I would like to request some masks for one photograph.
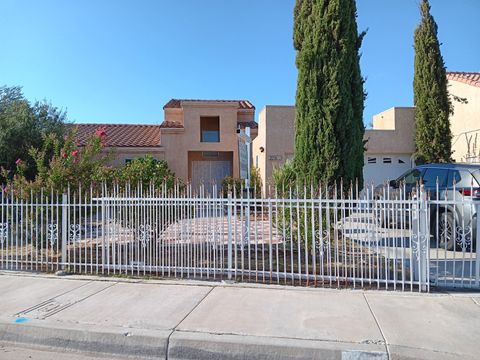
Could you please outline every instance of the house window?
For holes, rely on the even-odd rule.
[[[130,159],[125,159],[125,164],[128,164],[132,162],[134,160]]]
[[[386,164],[391,164],[392,162],[392,158],[390,157],[384,157],[383,159],[383,163]]]
[[[368,157],[367,162],[369,164],[376,164],[376,157]]]
[[[256,155],[255,161],[255,165],[258,169],[259,165],[259,157],[260,156]]]
[[[220,142],[219,117],[201,117],[200,122],[201,142]]]
[[[398,163],[401,164],[405,164],[405,161],[401,160],[403,159],[398,159]]]

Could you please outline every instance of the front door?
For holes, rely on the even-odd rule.
[[[218,195],[221,189],[222,181],[225,177],[232,175],[231,161],[213,160],[203,160],[199,161],[192,161],[192,184],[194,191],[198,191],[203,184],[205,191],[205,195],[214,195]],[[217,193],[213,194],[213,191],[215,184],[217,189]]]

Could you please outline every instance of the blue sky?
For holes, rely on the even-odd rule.
[[[63,0],[0,0],[0,85],[21,85],[29,100],[47,99],[57,106],[66,108],[70,119],[76,122],[139,123],[160,123],[163,119],[163,105],[171,98],[230,99],[249,99],[260,110],[265,104],[294,104],[296,81],[295,54],[292,44],[292,17],[294,0],[103,0],[67,1]],[[393,106],[408,106],[412,104],[413,55],[413,32],[419,20],[418,0],[357,0],[359,29],[369,29],[362,48],[362,70],[368,94],[364,116],[365,125],[370,123],[372,115]],[[480,71],[480,27],[478,23],[480,0],[431,0],[432,12],[438,24],[443,55],[448,69],[459,71]]]

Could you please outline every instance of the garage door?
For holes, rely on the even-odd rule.
[[[363,172],[365,185],[370,185],[372,184],[379,185],[389,180],[395,179],[408,170],[412,168],[411,160],[409,155],[397,154],[366,154]]]
[[[209,194],[213,194],[213,188],[216,183],[217,189],[220,192],[222,180],[226,177],[232,175],[232,169],[230,161],[192,161],[192,185],[195,190],[200,189],[201,185],[204,185],[205,189]]]

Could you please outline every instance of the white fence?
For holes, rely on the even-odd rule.
[[[479,248],[478,201],[465,199],[429,199],[427,193],[418,189],[413,194],[405,190],[392,194],[377,190],[339,192],[335,189],[290,189],[278,192],[274,198],[261,199],[231,195],[224,197],[195,193],[188,187],[171,189],[102,189],[100,194],[92,189],[61,194],[43,192],[20,198],[11,193],[3,196],[0,205],[0,268],[17,270],[58,271],[93,274],[122,274],[141,276],[175,277],[269,283],[309,286],[350,287],[429,291],[431,286],[479,288]]]

